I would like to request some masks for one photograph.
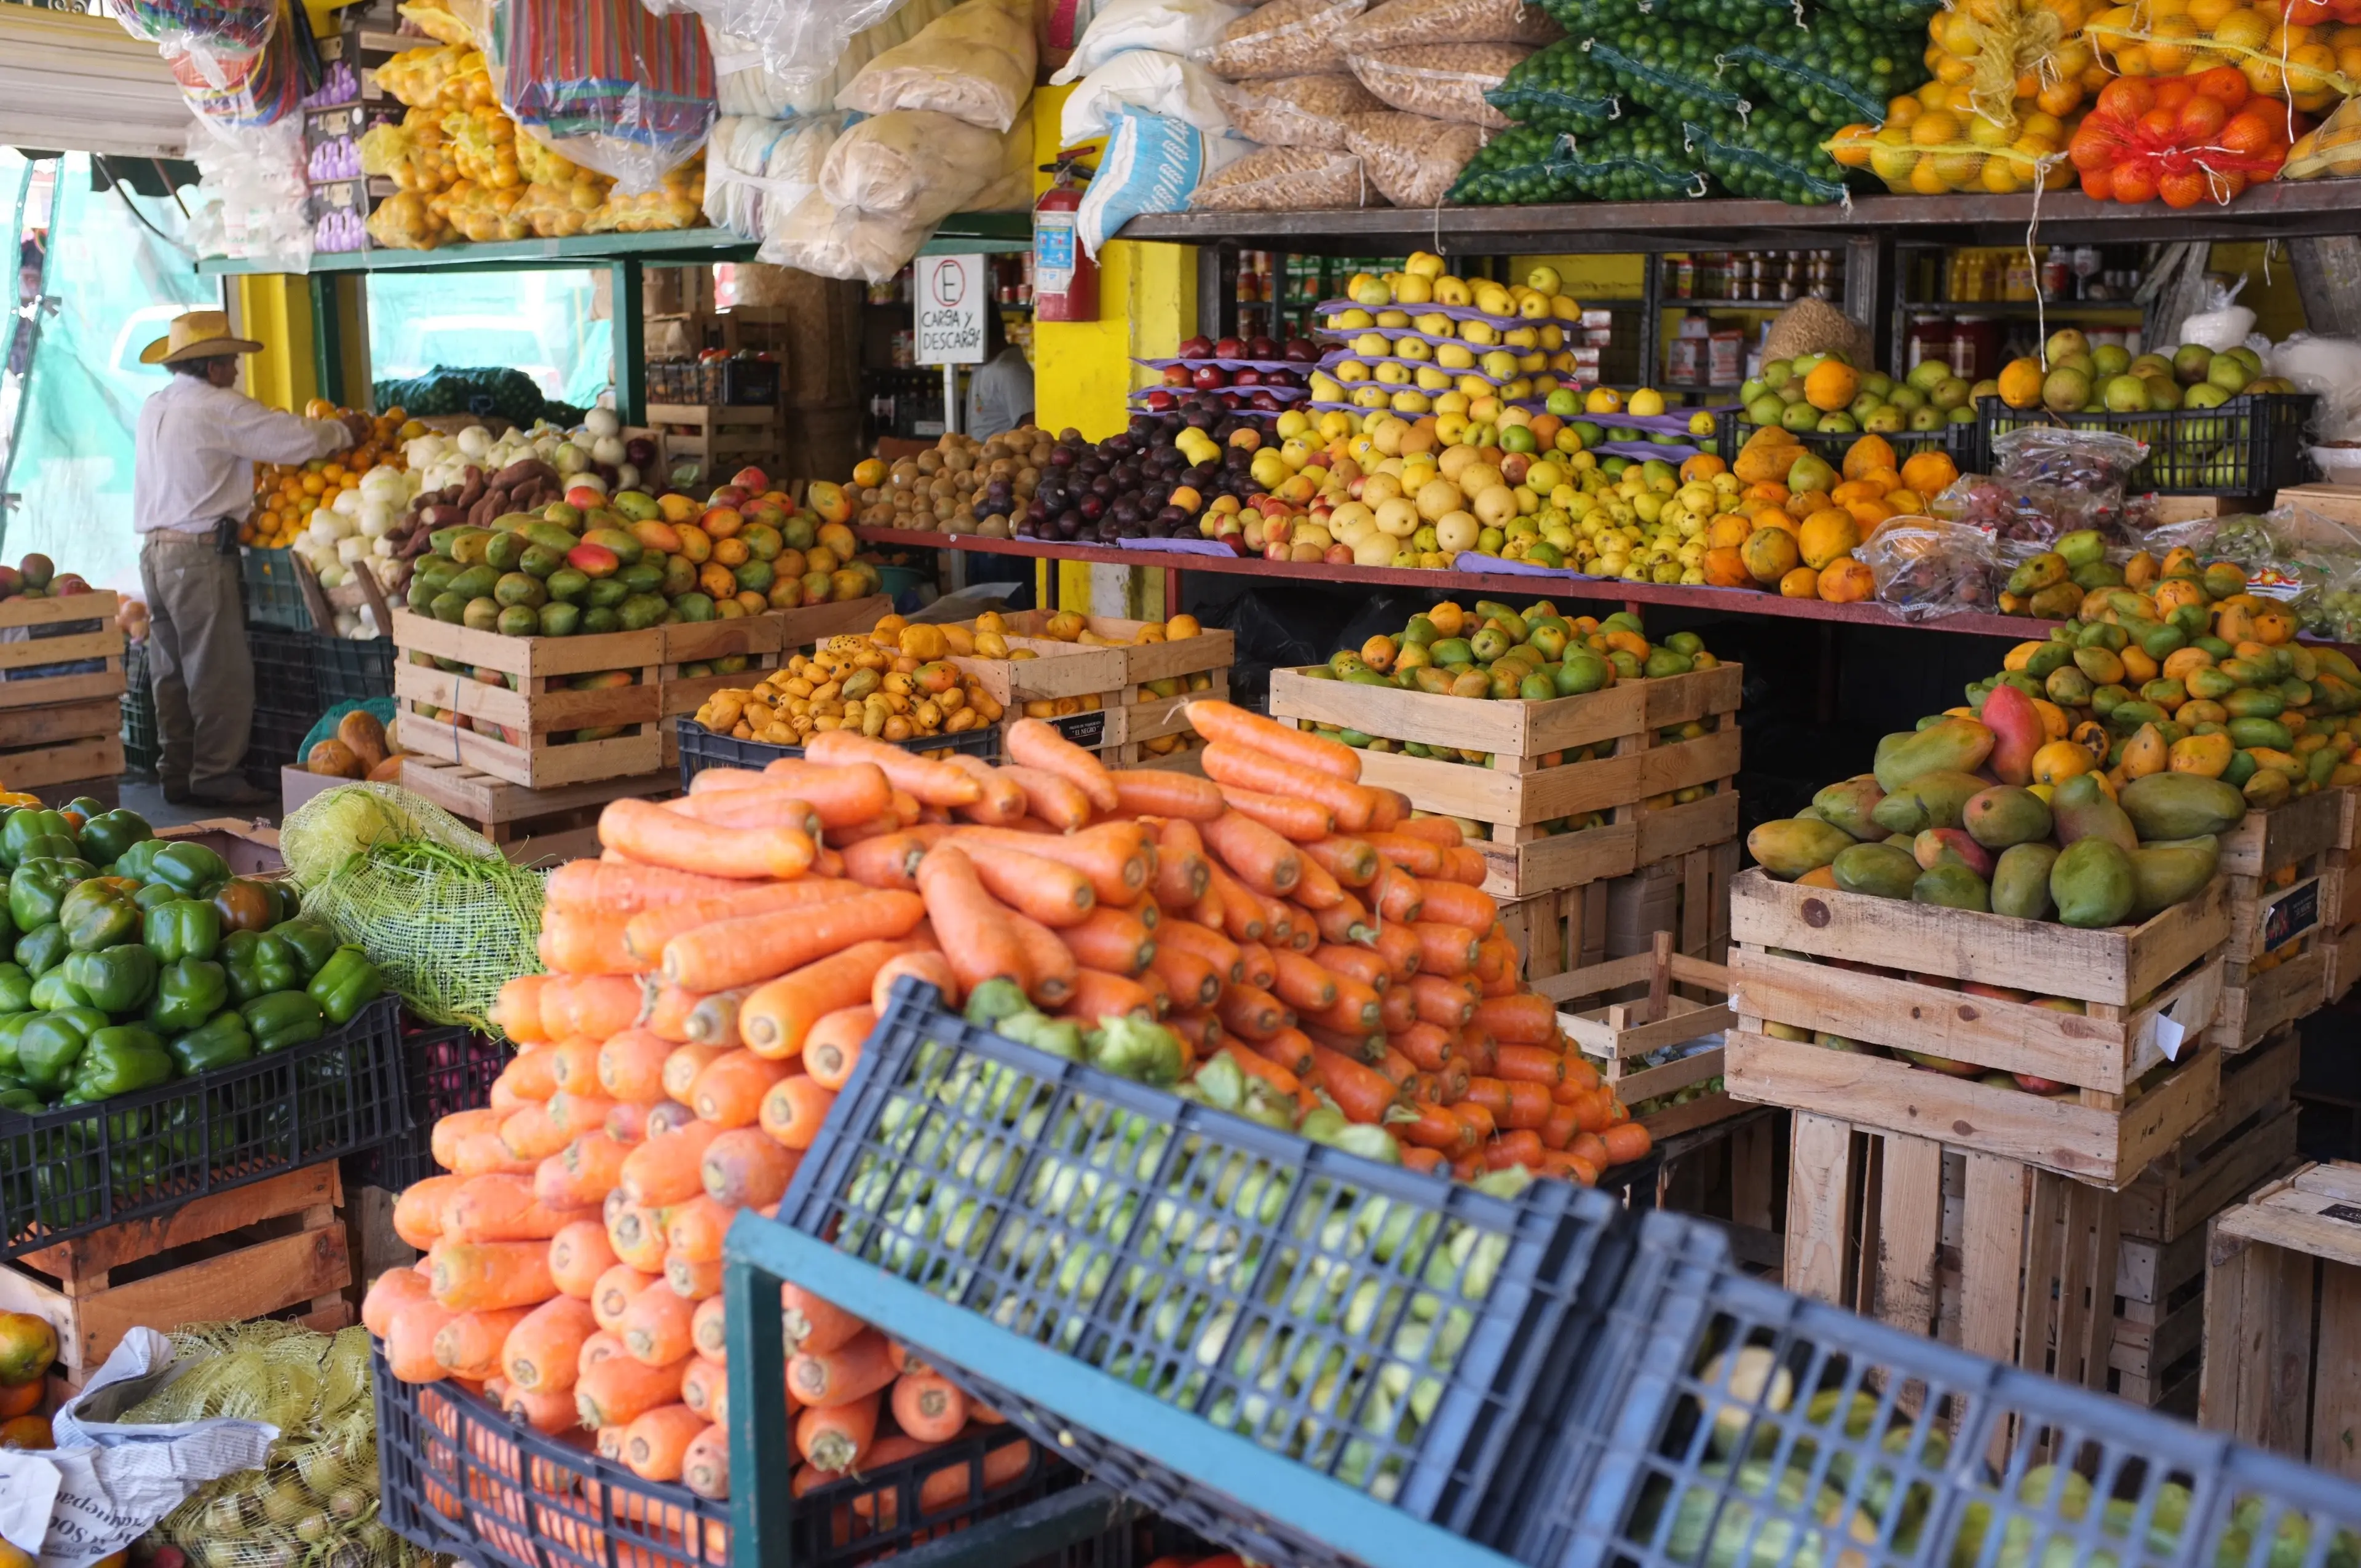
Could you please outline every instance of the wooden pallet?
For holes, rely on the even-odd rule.
[[[2091,930],[1777,882],[1757,868],[1732,883],[1731,928],[1738,1028],[1730,1037],[1726,1080],[1738,1097],[1808,1111],[1842,1103],[1854,1124],[1942,1141],[2119,1190],[2213,1111],[2222,1053],[2201,1044],[2219,999],[2223,964],[2216,951],[2228,927],[2224,879],[2139,927]],[[1973,1065],[1973,1074],[1954,1076],[1905,1060],[1814,1043],[1818,1035]],[[2049,1080],[2076,1091],[2035,1093],[1980,1081],[1993,1069]],[[2028,998],[2077,999],[2082,1013],[2051,1010]],[[1999,995],[1964,992],[1966,983],[2006,990]]]
[[[401,784],[464,821],[520,864],[598,855],[599,850],[595,829],[598,814],[609,801],[628,797],[654,798],[680,793],[676,770],[534,791],[468,766],[412,754],[404,758]]]
[[[2258,1048],[2224,1060],[2217,1108],[2125,1189],[2121,1227],[2125,1234],[2169,1245],[2201,1232],[2211,1217],[2293,1162],[2296,1153],[2296,1115],[2291,1098],[2300,1069],[2301,1039],[2290,1027]]]
[[[2315,1010],[2327,1000],[2330,935],[2337,929],[2342,881],[2332,862],[2349,790],[2324,790],[2248,817],[2223,839],[2221,869],[2229,887],[2231,920],[2223,1004],[2207,1039],[2231,1052],[2250,1048],[2285,1024]]]
[[[2355,1479],[2361,1475],[2361,1166],[2334,1162],[2303,1167],[2213,1219],[2210,1232],[2198,1420],[2202,1424]]]
[[[70,1385],[79,1387],[135,1325],[168,1329],[188,1321],[246,1320],[291,1313],[306,1326],[334,1332],[355,1320],[344,1292],[352,1283],[346,1229],[337,1213],[344,1198],[337,1162],[329,1161],[217,1194],[197,1198],[169,1214],[124,1222],[0,1264],[0,1309],[46,1317],[58,1331],[60,1365]]]
[[[664,661],[664,628],[569,637],[511,637],[449,624],[402,609],[392,611],[399,658],[395,668],[396,740],[403,750],[459,763],[527,787],[543,789],[647,773],[661,766],[661,673]],[[576,678],[618,671],[631,674],[631,684],[585,690],[572,689]],[[569,733],[585,729],[616,729],[609,738],[577,741]]]
[[[1301,727],[1323,727],[1486,755],[1486,766],[1373,749],[1364,752],[1362,782],[1401,791],[1417,808],[1487,825],[1488,893],[1513,899],[1630,872],[1637,867],[1736,837],[1740,735],[1735,722],[1743,669],[1724,665],[1664,679],[1624,682],[1598,692],[1542,701],[1466,699],[1312,676],[1301,671],[1275,670],[1271,679],[1270,712]],[[1577,832],[1553,831],[1543,825],[1600,812],[1609,820]],[[1661,731],[1693,722],[1708,725],[1708,732],[1690,740],[1664,741]],[[1549,762],[1567,751],[1607,746],[1613,753],[1576,762]],[[1697,797],[1657,808],[1645,802],[1692,791]]]
[[[1711,1221],[1729,1235],[1734,1261],[1749,1273],[1778,1284],[1784,1265],[1782,1228],[1786,1209],[1784,1180],[1789,1132],[1787,1113],[1771,1107],[1739,1106],[1735,1115],[1688,1131],[1666,1135],[1657,1141],[1661,1157],[1656,1190],[1656,1207]]]
[[[14,598],[0,602],[0,709],[84,703],[95,698],[119,698],[126,689],[124,669],[125,636],[115,620],[120,601],[113,591],[98,590],[62,598]],[[103,661],[103,670],[42,674],[46,666]],[[36,629],[69,628],[55,635],[35,635]]]
[[[1609,907],[1617,886],[1659,875],[1676,879],[1675,925],[1677,950],[1687,956],[1719,963],[1726,960],[1729,933],[1729,887],[1739,868],[1739,849],[1734,839],[1638,866],[1628,872],[1500,904],[1500,917],[1522,960],[1527,978],[1537,980],[1603,961]]]
[[[1656,1141],[1747,1113],[1719,1087],[1684,1102],[1641,1113],[1643,1103],[1721,1077],[1724,1053],[1719,1046],[1652,1067],[1634,1066],[1647,1055],[1727,1030],[1735,1020],[1727,1002],[1731,979],[1726,967],[1674,952],[1673,933],[1658,930],[1649,951],[1539,981],[1533,989],[1560,1005],[1559,1025]],[[1607,994],[1646,986],[1645,995],[1609,1002]],[[1675,992],[1675,985],[1689,988],[1689,996]]]

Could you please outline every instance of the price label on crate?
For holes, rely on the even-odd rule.
[[[1071,743],[1087,749],[1099,747],[1104,744],[1107,713],[1104,709],[1066,716],[1050,720],[1051,725]]]
[[[986,301],[984,258],[981,254],[922,257],[917,263],[916,359],[921,365],[981,364],[984,359]]]

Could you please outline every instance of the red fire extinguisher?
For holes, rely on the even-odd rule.
[[[1034,210],[1034,299],[1036,321],[1068,323],[1098,321],[1098,268],[1079,243],[1077,218],[1088,170],[1080,170],[1071,159],[1060,159],[1050,187],[1040,195]]]

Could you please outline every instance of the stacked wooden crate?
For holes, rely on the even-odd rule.
[[[834,636],[864,633],[892,609],[888,597],[876,595],[855,599],[776,610],[761,615],[664,626],[663,666],[660,673],[662,765],[670,769],[678,762],[677,734],[672,720],[682,715],[694,715],[716,691],[753,686],[790,654]]]
[[[1725,1049],[1717,1042],[1703,1048],[1681,1049],[1725,1032],[1736,1020],[1727,1003],[1731,984],[1728,967],[1674,952],[1672,932],[1657,931],[1648,951],[1534,981],[1534,990],[1559,1004],[1560,1026],[1658,1142],[1745,1113],[1722,1085]]]
[[[1536,701],[1460,698],[1279,670],[1272,674],[1270,710],[1275,718],[1484,756],[1483,764],[1410,756],[1386,746],[1363,751],[1363,782],[1400,791],[1417,809],[1476,823],[1488,869],[1486,890],[1503,902],[1502,916],[1535,979],[1582,967],[1605,913],[1605,881],[1676,861],[1685,889],[1681,949],[1707,957],[1736,861],[1741,666],[1727,664],[1663,679],[1623,682],[1596,693]],[[1559,831],[1551,825],[1596,813],[1608,820],[1577,831]],[[1568,762],[1562,754],[1576,750],[1601,753]]]
[[[2351,790],[2323,790],[2266,812],[2256,812],[2222,839],[2221,871],[2229,885],[2232,928],[2227,947],[2223,1001],[2210,1040],[2233,1052],[2250,1048],[2284,1025],[2315,1011],[2326,1000],[2333,939],[2340,918],[2343,879],[2333,861]]]
[[[783,418],[775,402],[763,404],[651,402],[646,409],[646,417],[660,437],[665,461],[696,461],[708,487],[722,485],[736,472],[751,465],[772,474],[782,468],[785,448]]]
[[[961,656],[952,661],[977,677],[1013,718],[1034,716],[1052,723],[1073,743],[1098,752],[1109,766],[1143,766],[1187,749],[1196,740],[1186,716],[1186,704],[1192,699],[1229,699],[1229,672],[1235,660],[1235,634],[1213,628],[1181,637],[1139,641],[1140,631],[1164,624],[1109,617],[1077,618],[1096,642],[1070,641],[1046,636],[1050,615],[1033,610],[1005,614],[1003,634],[1011,652],[1027,651],[1035,657],[1019,660]]]
[[[2361,885],[2356,885],[2355,845],[2357,817],[2361,817],[2361,790],[2346,787],[2331,792],[2337,800],[2339,816],[2335,842],[2328,856],[2327,884],[2322,896],[2324,912],[2322,942],[2327,952],[2323,985],[2324,1002],[2335,1002],[2350,992],[2356,978],[2361,978]]]
[[[0,602],[0,787],[26,791],[87,778],[113,781],[125,768],[122,734],[125,638],[115,620],[117,596],[109,590],[50,598],[17,598]]]
[[[394,740],[401,749],[533,789],[580,784],[654,773],[662,764],[660,677],[664,662],[664,628],[563,637],[511,637],[441,621],[406,609],[392,611],[396,648]]]

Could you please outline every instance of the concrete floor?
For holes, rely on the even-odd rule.
[[[152,780],[126,773],[119,784],[120,806],[137,813],[153,827],[177,826],[195,821],[228,817],[247,817],[276,826],[281,814],[275,806],[232,808],[192,803],[176,806],[166,803],[159,785]]]

